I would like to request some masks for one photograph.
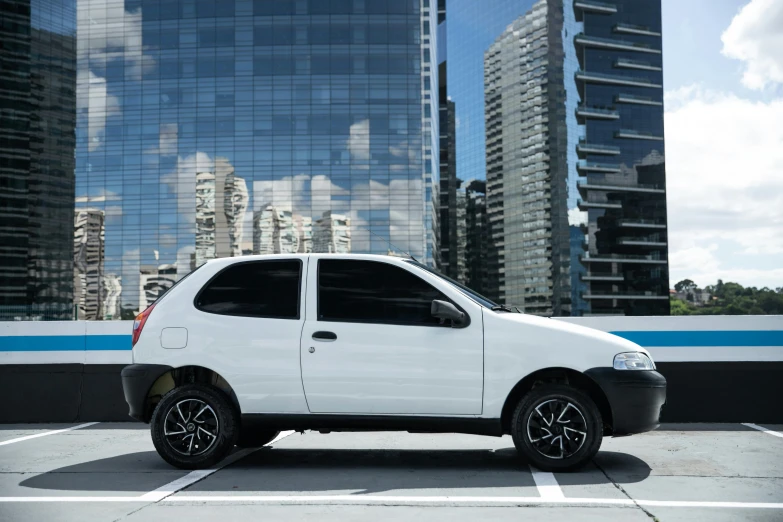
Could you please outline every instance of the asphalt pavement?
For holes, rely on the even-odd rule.
[[[546,519],[629,521],[741,520],[783,521],[783,425],[702,424],[665,425],[653,433],[605,440],[593,463],[579,472],[551,474],[532,469],[516,452],[511,439],[452,434],[362,433],[284,433],[264,449],[237,451],[214,470],[187,472],[170,467],[154,452],[147,425],[127,423],[92,423],[51,425],[0,425],[0,520],[116,521],[227,520],[310,520],[327,521],[448,520],[452,521]]]

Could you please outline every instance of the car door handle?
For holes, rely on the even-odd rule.
[[[337,335],[335,333],[326,331],[318,331],[312,334],[312,339],[314,340],[328,342],[334,341],[337,339]]]

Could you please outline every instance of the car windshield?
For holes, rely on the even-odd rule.
[[[405,261],[416,267],[436,276],[455,287],[462,293],[482,306],[492,309],[500,306],[489,299],[481,295],[464,285],[450,278],[427,266],[413,260],[405,259]]]

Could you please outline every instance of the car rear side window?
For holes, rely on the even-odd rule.
[[[205,312],[225,315],[285,319],[299,319],[300,286],[302,266],[301,260],[272,260],[264,261],[241,262],[227,267],[210,280],[196,297],[196,308]]]
[[[323,259],[319,261],[318,285],[318,320],[325,321],[434,326],[440,325],[440,320],[431,316],[431,304],[434,299],[450,301],[447,297],[428,283],[410,272],[395,265],[380,262],[357,260],[335,260]]]

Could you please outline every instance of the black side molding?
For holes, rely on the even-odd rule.
[[[502,437],[503,433],[500,419],[440,417],[378,415],[311,414],[243,414],[241,418],[243,427],[261,427],[278,431],[293,430],[297,431],[310,430],[337,431],[401,431],[427,433],[461,433]]]

